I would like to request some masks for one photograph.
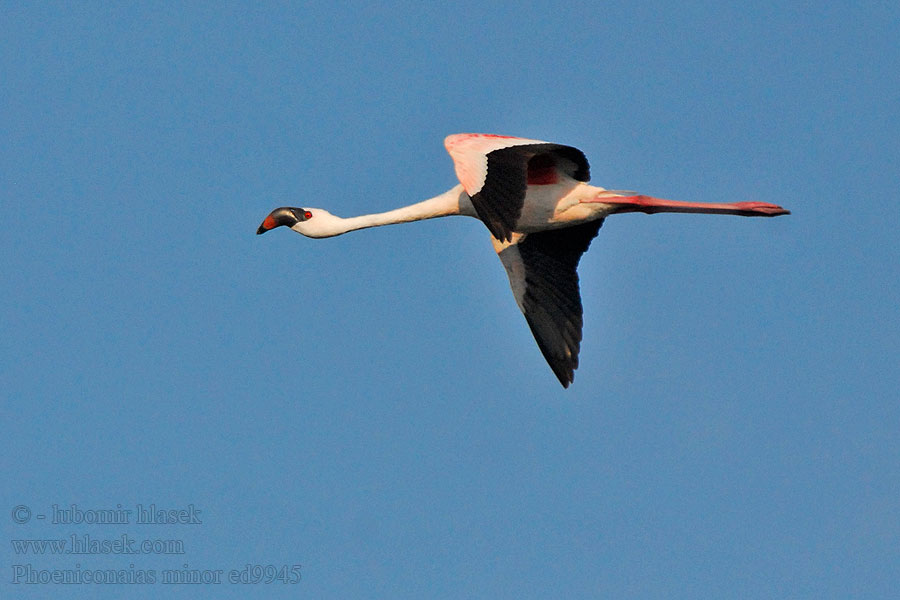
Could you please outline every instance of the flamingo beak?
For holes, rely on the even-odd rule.
[[[257,230],[257,235],[262,234],[271,229],[272,229],[278,226],[274,218],[269,214],[262,223]]]
[[[298,223],[307,220],[306,214],[310,214],[305,209],[292,207],[280,207],[271,212],[264,220],[257,230],[257,235],[262,234],[272,229],[282,226],[292,227]]]

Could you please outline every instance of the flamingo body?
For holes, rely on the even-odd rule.
[[[676,212],[766,216],[790,214],[778,205],[759,202],[723,203],[700,203],[672,201],[588,185],[590,174],[588,161],[581,151],[573,147],[524,138],[486,134],[457,134],[446,137],[445,146],[452,159],[460,184],[431,199],[383,213],[342,219],[322,209],[282,207],[271,212],[257,230],[258,235],[283,224],[310,238],[331,237],[358,229],[456,215],[479,218],[491,232],[493,245],[507,273],[515,300],[524,314],[541,352],[564,388],[573,381],[582,337],[582,310],[577,271],[578,263],[608,215],[627,212]]]

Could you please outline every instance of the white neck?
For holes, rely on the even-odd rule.
[[[470,202],[461,185],[458,185],[442,194],[421,202],[386,212],[345,218],[330,215],[327,230],[318,233],[333,236],[360,229],[422,220],[453,215],[468,214],[473,211],[468,210]]]

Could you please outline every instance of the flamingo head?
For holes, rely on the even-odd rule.
[[[264,220],[257,230],[257,235],[281,226],[287,226],[296,232],[308,237],[315,238],[331,237],[343,233],[348,230],[343,226],[345,221],[322,209],[314,208],[280,207],[271,212]]]

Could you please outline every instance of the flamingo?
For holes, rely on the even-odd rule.
[[[258,228],[257,235],[284,225],[309,238],[327,238],[360,229],[455,215],[478,218],[488,227],[494,248],[506,270],[514,297],[532,332],[542,354],[564,389],[573,382],[582,338],[583,313],[577,271],[578,263],[608,215],[633,212],[652,214],[662,212],[718,214],[767,217],[791,214],[780,206],[764,202],[702,203],[675,201],[588,185],[590,167],[584,154],[574,147],[515,137],[489,134],[457,134],[446,137],[445,146],[452,159],[459,183],[445,193],[415,204],[382,213],[342,218],[318,208],[279,207],[271,212]]]

